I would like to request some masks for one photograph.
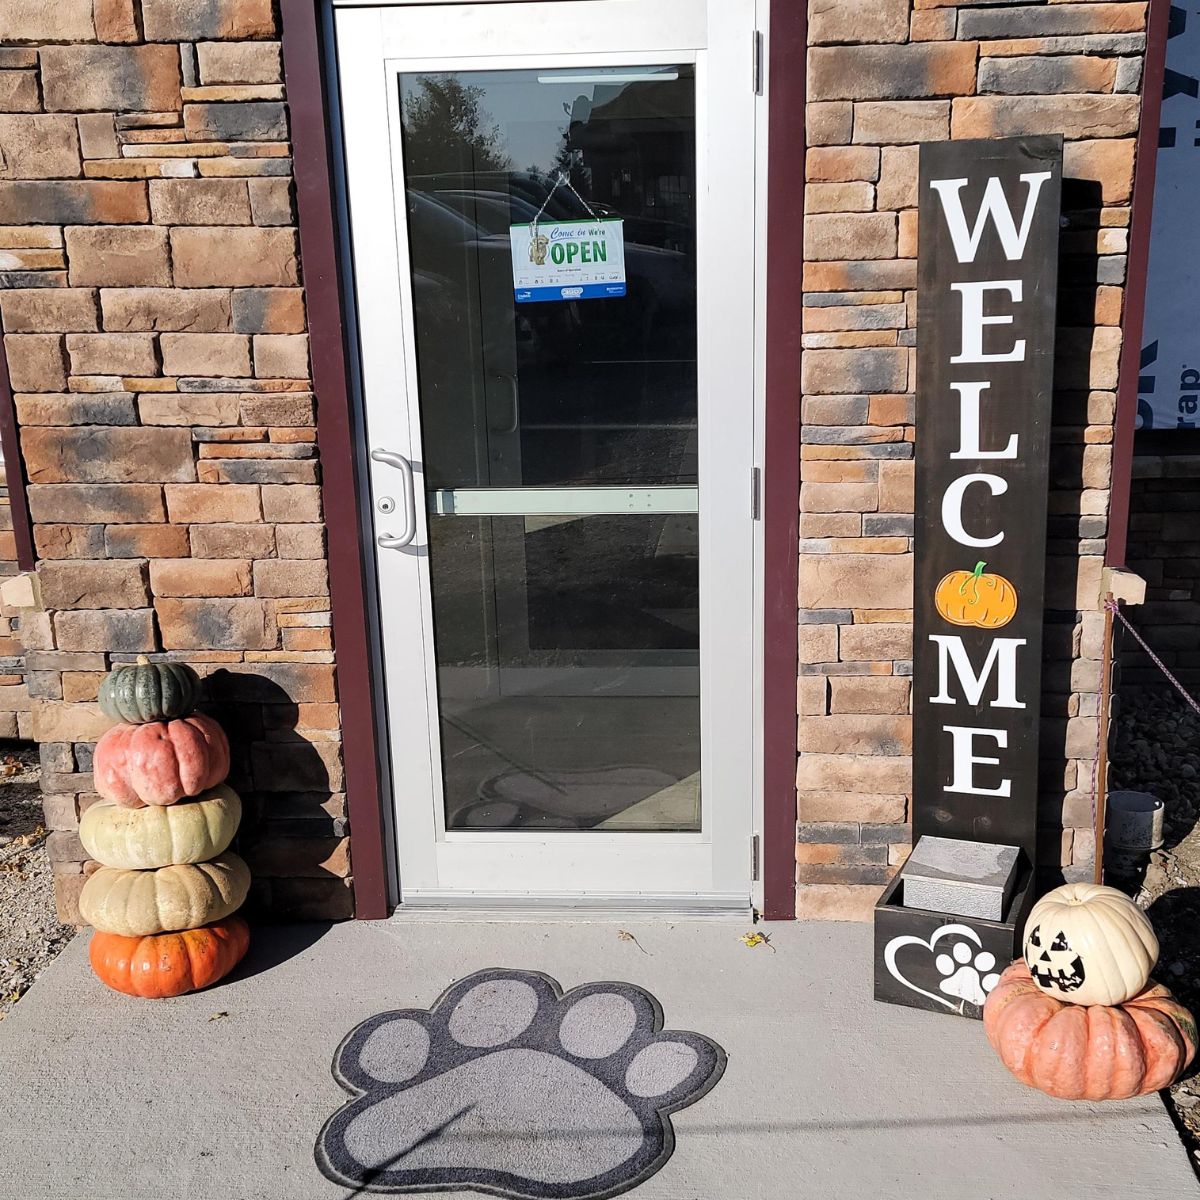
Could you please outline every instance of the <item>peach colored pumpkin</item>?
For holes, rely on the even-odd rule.
[[[229,771],[230,759],[228,740],[220,727],[211,717],[195,715],[181,719],[137,725],[117,725],[107,731],[96,745],[93,760],[95,790],[105,799],[125,807],[138,808],[148,805],[169,805],[184,797],[197,795],[222,783]]]
[[[1193,1059],[1197,1046],[1197,1028],[1192,1014],[1161,985],[1153,985],[1120,1006],[1083,1006],[1058,1001],[1038,988],[1022,960],[1008,966],[987,999],[983,1015],[985,1034],[1007,1068],[1022,1082],[1057,1098],[1092,1100],[1123,1099],[1160,1090],[1174,1082]]]
[[[94,933],[89,944],[89,956],[94,972],[100,980],[115,990],[143,998],[162,998],[178,996],[214,984],[230,972],[246,953],[249,943],[249,930],[243,918],[233,917],[191,930],[140,937],[131,937],[99,932]]]

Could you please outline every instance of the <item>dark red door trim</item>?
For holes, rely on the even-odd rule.
[[[1116,414],[1106,564],[1118,568],[1125,566],[1138,392],[1157,154],[1171,0],[1150,0],[1139,128],[1137,140]]]
[[[31,571],[37,566],[26,489],[26,478],[20,449],[17,419],[6,356],[2,349],[3,328],[0,324],[0,450],[2,448],[18,567],[23,571]]]
[[[389,915],[388,868],[374,698],[366,563],[359,531],[358,484],[338,256],[332,170],[319,22],[320,5],[311,0],[281,0],[283,62],[291,123],[302,270],[308,317],[325,519],[327,526],[333,638],[335,648],[348,812],[351,832],[355,916],[360,919],[380,919]]]
[[[800,486],[800,387],[805,164],[806,4],[789,0],[771,0],[768,77],[769,90],[767,196],[766,364],[765,448],[763,470],[764,567],[763,774],[764,798],[763,852],[764,917],[789,921],[795,917],[795,886],[797,719],[799,494]]]

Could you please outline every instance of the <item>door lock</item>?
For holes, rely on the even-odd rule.
[[[377,505],[378,510],[382,513],[389,514],[395,510],[396,506],[395,500],[389,496],[384,496],[379,498]]]

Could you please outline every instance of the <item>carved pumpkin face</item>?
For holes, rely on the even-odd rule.
[[[1158,942],[1147,916],[1125,895],[1114,888],[1077,882],[1054,889],[1035,904],[1025,926],[1024,959],[1035,986],[1057,1000],[1083,1006],[1123,1004],[1144,989],[1158,956]]]
[[[1040,925],[1029,930],[1025,948],[1026,964],[1035,983],[1044,991],[1068,995],[1083,986],[1086,978],[1085,964],[1069,943],[1066,935],[1062,930],[1053,931]]]

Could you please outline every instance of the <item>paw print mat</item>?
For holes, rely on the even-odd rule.
[[[675,1149],[671,1114],[697,1101],[719,1082],[726,1060],[725,1051],[709,1038],[692,1032],[663,1029],[662,1007],[647,991],[628,983],[596,981],[563,993],[556,980],[535,972],[489,968],[455,983],[427,1010],[409,1009],[376,1014],[352,1030],[334,1053],[333,1076],[353,1097],[326,1122],[314,1148],[317,1165],[328,1178],[357,1192],[400,1193],[467,1190],[527,1200],[601,1200],[630,1190],[661,1169]]]

